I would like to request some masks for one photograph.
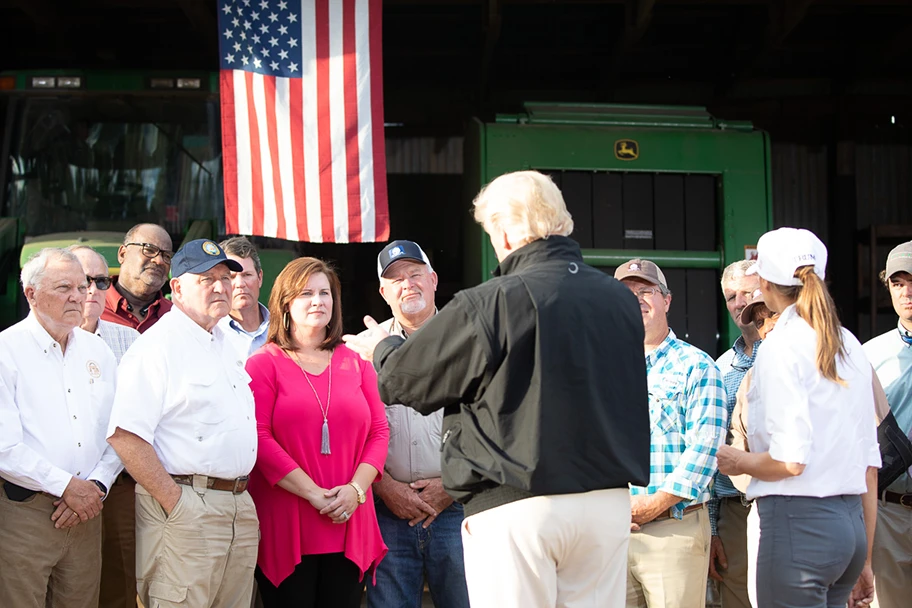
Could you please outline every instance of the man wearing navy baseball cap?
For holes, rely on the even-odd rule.
[[[136,572],[138,593],[145,606],[185,602],[188,606],[249,607],[258,543],[258,521],[253,503],[246,490],[248,477],[256,459],[257,438],[253,399],[242,360],[217,323],[231,310],[232,288],[230,272],[243,270],[215,241],[200,239],[185,243],[171,260],[173,309],[136,341],[117,369],[119,381],[108,429],[108,439],[136,482]]]

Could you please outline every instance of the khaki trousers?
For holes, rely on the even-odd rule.
[[[874,571],[877,602],[881,608],[908,608],[912,603],[912,547],[912,510],[897,504],[881,502],[878,505],[878,516],[872,556],[872,566]]]
[[[628,559],[627,596],[626,603],[627,608],[701,608],[705,605],[710,538],[708,510],[704,508],[684,515],[683,520],[670,519],[644,524],[639,531],[631,532]]]
[[[55,510],[53,497],[39,493],[21,502],[15,502],[8,499],[0,483],[0,579],[0,606],[14,608],[97,608],[101,564],[101,545],[102,527],[101,518],[97,517],[68,529],[56,529],[50,518]]]
[[[258,521],[252,500],[247,492],[235,495],[229,492],[197,489],[181,485],[182,494],[176,506],[167,518],[161,505],[141,486],[136,484],[136,564],[137,586],[140,599],[146,608],[190,607],[229,608],[250,608],[259,535]]]
[[[135,543],[135,482],[125,474],[121,474],[112,486],[105,500],[102,516],[103,528],[102,555],[102,569],[99,608],[136,608]]]
[[[630,518],[629,489],[623,488],[574,494],[533,497],[510,503],[470,516],[461,523],[467,587],[472,608],[622,608],[625,589],[625,567]]]
[[[721,499],[717,528],[727,558],[728,568],[721,573],[723,578],[721,585],[721,599],[723,608],[750,608],[748,592],[747,518],[751,506],[744,506],[739,497]]]

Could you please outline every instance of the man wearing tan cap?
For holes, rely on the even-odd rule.
[[[638,299],[645,329],[645,350],[649,398],[651,449],[652,455],[649,484],[645,487],[631,486],[632,530],[628,554],[627,607],[690,608],[704,604],[711,535],[708,511],[704,506],[710,498],[710,484],[717,469],[716,450],[724,443],[727,429],[727,408],[721,374],[714,361],[704,352],[678,339],[668,325],[667,316],[672,297],[661,269],[649,260],[633,259],[618,267],[614,276],[628,287]]]
[[[871,362],[886,393],[890,408],[900,428],[908,434],[912,429],[912,339],[912,241],[896,246],[888,255],[885,269],[879,276],[889,290],[894,309],[899,317],[897,327],[867,342],[864,346],[865,353]],[[896,608],[908,606],[912,590],[912,479],[908,473],[895,480],[880,497],[872,558],[872,564],[875,577],[876,595],[880,608]]]

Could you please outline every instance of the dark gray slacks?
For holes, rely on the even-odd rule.
[[[761,608],[843,608],[864,564],[867,546],[860,495],[819,498],[792,496],[769,496],[756,499],[760,517],[760,541],[757,565],[757,585],[758,603]]]

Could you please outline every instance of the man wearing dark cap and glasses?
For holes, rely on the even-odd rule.
[[[898,317],[897,327],[867,342],[864,346],[865,353],[871,362],[886,393],[890,408],[901,430],[908,434],[912,429],[912,241],[896,246],[888,255],[885,268],[879,276],[889,291],[894,309]],[[912,595],[912,479],[909,474],[903,474],[880,496],[872,557],[872,565],[875,577],[876,595],[880,608],[898,608],[908,606]]]
[[[131,327],[142,333],[171,309],[171,302],[164,297],[161,289],[167,281],[173,255],[171,238],[165,229],[155,224],[138,224],[127,232],[117,254],[120,265],[119,275],[105,295],[105,308],[101,318],[107,321]]]
[[[227,342],[218,322],[231,311],[231,271],[241,271],[241,265],[226,257],[224,250],[211,240],[201,239],[186,243],[174,256],[170,283],[175,308],[139,338],[124,357],[118,371],[119,384],[108,429],[108,438],[136,482],[136,573],[139,596],[145,606],[174,606],[249,607],[258,542],[258,521],[252,500],[247,492],[247,477],[256,460],[257,437],[253,398],[242,358]]]
[[[710,497],[710,486],[717,469],[715,452],[724,442],[727,429],[727,414],[722,377],[714,361],[703,351],[677,338],[668,325],[667,315],[672,299],[664,274],[651,260],[633,259],[617,267],[614,276],[637,296],[645,331],[644,343],[649,402],[651,450],[652,456],[648,485],[631,485],[632,531],[628,555],[627,607],[688,608],[705,604],[707,570],[709,563],[710,529],[708,510],[703,507]]]

